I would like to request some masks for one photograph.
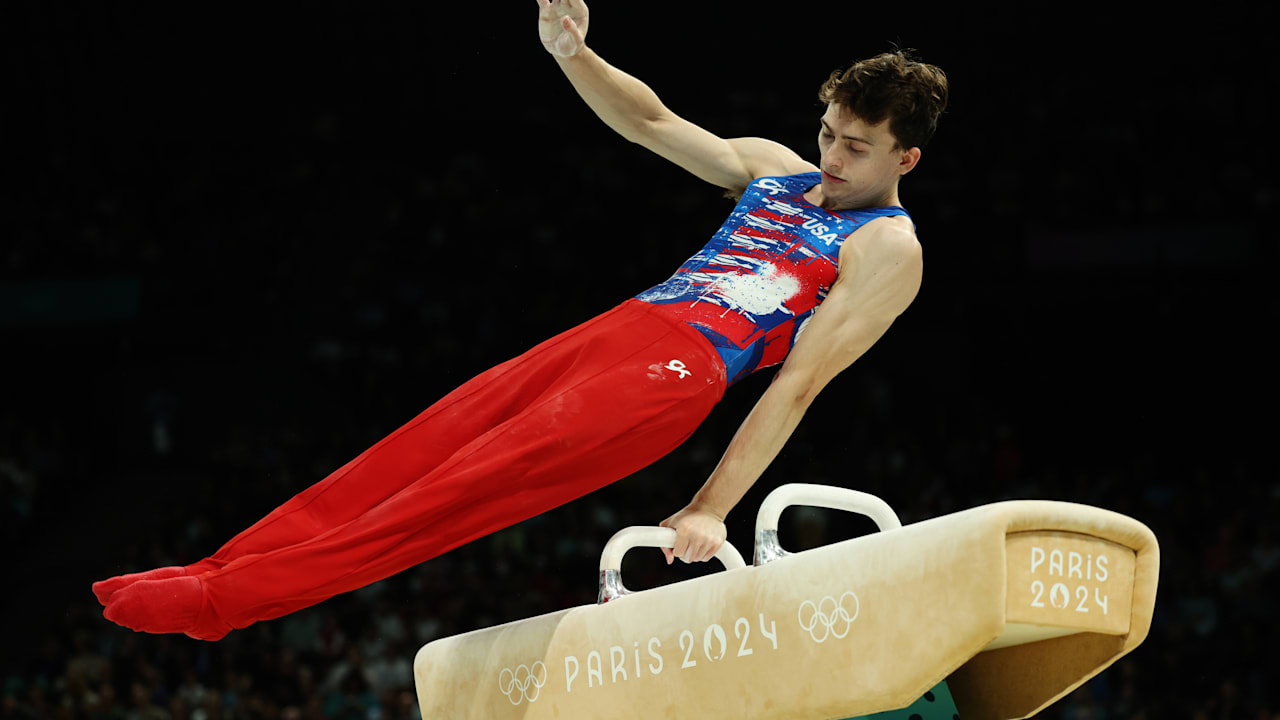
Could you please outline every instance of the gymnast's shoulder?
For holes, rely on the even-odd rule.
[[[907,216],[887,216],[872,219],[850,234],[840,249],[840,268],[842,273],[855,265],[863,265],[869,262],[875,265],[916,265],[922,263],[922,247],[916,235],[914,224]]]
[[[752,181],[761,177],[776,177],[819,171],[817,166],[805,160],[790,148],[778,142],[758,137],[738,137],[727,141],[741,159],[751,175]]]
[[[923,269],[922,248],[909,221],[900,217],[884,217],[870,221],[849,236],[840,251],[837,280],[828,301],[837,296],[859,309],[859,313],[868,317],[880,317],[889,321],[904,311],[917,295],[922,283]]]

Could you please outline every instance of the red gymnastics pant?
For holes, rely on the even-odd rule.
[[[725,391],[725,367],[712,345],[691,326],[663,315],[663,308],[632,299],[470,380],[320,482],[297,495],[227,543],[211,557],[187,567],[190,574],[202,573],[203,602],[191,636],[215,639],[260,620],[276,618],[377,581],[471,541],[561,505],[646,467],[679,446],[709,413]]]

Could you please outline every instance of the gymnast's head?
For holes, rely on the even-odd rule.
[[[847,69],[834,71],[819,90],[818,98],[827,108],[821,118],[818,141],[821,158],[819,165],[823,173],[822,191],[829,203],[839,207],[863,207],[881,204],[892,194],[900,177],[913,169],[919,161],[922,150],[931,138],[948,101],[948,85],[945,73],[939,67],[921,62],[905,50],[896,50],[856,62]]]

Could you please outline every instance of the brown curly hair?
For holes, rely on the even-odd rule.
[[[901,149],[916,147],[923,148],[934,134],[939,117],[945,109],[948,101],[948,84],[946,75],[939,67],[921,62],[910,54],[912,50],[896,50],[856,62],[847,69],[834,71],[819,90],[818,97],[823,104],[836,103],[871,125],[876,125],[888,118],[890,131]]]

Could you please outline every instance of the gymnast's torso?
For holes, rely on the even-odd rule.
[[[757,178],[746,188],[735,209],[705,247],[683,264],[672,277],[635,297],[692,326],[708,338],[724,361],[729,385],[759,369],[782,362],[837,278],[841,245],[850,234],[876,217],[909,216],[903,208],[895,206],[835,211],[827,211],[805,200],[805,192],[822,181],[819,172]]]

